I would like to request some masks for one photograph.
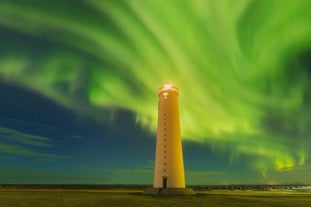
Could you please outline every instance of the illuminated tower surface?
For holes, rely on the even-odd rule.
[[[184,167],[183,160],[182,145],[180,129],[179,111],[178,104],[178,97],[179,93],[177,88],[171,84],[167,83],[162,87],[158,91],[158,95],[159,99],[158,104],[158,125],[156,145],[155,172],[154,170],[154,188],[185,188]]]
[[[158,124],[156,146],[155,166],[154,175],[154,181],[153,188],[147,189],[143,192],[146,194],[160,195],[193,195],[196,193],[191,189],[185,187],[184,165],[183,161],[182,144],[180,126],[178,100],[179,91],[176,87],[169,83],[167,83],[158,90]]]

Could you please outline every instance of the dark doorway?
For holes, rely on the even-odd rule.
[[[167,188],[167,177],[163,177],[163,188]]]

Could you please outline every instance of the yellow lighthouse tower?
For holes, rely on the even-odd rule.
[[[159,89],[158,94],[159,99],[158,104],[158,124],[156,146],[156,151],[154,175],[154,183],[152,189],[146,189],[144,193],[146,194],[163,195],[193,195],[195,194],[193,190],[189,188],[185,188],[185,183],[184,168],[182,148],[182,143],[180,129],[178,98],[179,92],[177,88],[170,83],[167,83]]]

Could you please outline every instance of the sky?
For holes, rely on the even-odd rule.
[[[157,89],[168,81],[174,84],[179,90],[180,117],[186,180],[187,185],[232,184],[273,184],[296,183],[311,184],[311,68],[311,1],[307,0],[191,0],[104,0],[0,0],[0,183],[57,184],[153,184],[153,176],[157,121]]]

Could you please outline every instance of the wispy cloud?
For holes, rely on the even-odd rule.
[[[4,119],[6,123],[12,123],[17,124],[23,126],[32,127],[45,129],[49,130],[53,130],[56,128],[45,124],[39,123],[30,122],[19,119],[7,118],[9,119]]]
[[[50,147],[53,145],[49,143],[52,140],[49,138],[43,137],[30,134],[23,133],[12,129],[0,127],[0,142],[6,141],[13,142],[20,144],[33,146],[46,147]]]
[[[69,157],[54,155],[49,153],[45,153],[39,152],[38,148],[44,147],[44,148],[54,146],[50,143],[52,139],[46,137],[29,134],[20,132],[12,129],[1,127],[0,128],[0,153],[9,154],[9,155],[28,156],[32,157],[57,158],[67,158]]]
[[[27,156],[36,157],[53,158],[68,158],[68,157],[53,155],[54,154],[43,153],[37,152],[21,146],[8,144],[0,144],[0,153],[10,154],[12,155]]]

